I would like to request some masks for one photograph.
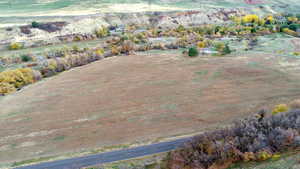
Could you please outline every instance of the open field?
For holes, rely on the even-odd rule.
[[[29,86],[14,94],[5,97],[0,100],[1,111],[0,118],[2,131],[0,137],[0,154],[2,163],[17,161],[36,157],[58,155],[86,150],[90,150],[100,147],[143,142],[163,137],[168,137],[198,132],[229,123],[233,120],[246,115],[263,107],[269,107],[277,103],[289,101],[299,96],[300,92],[299,76],[294,75],[298,70],[294,69],[284,72],[276,57],[268,54],[244,55],[242,56],[185,58],[178,52],[170,52],[141,54],[110,58],[68,71]]]
[[[300,15],[292,15],[300,11],[298,0],[209,0],[152,0],[115,0],[0,0],[0,81],[0,168],[50,160],[61,159],[151,143],[167,139],[193,135],[229,125],[234,121],[254,113],[264,108],[270,111],[276,104],[287,103],[300,97]],[[295,164],[300,155],[293,154],[287,161]],[[279,165],[295,167],[281,160]],[[244,163],[232,167],[244,167]],[[245,167],[250,169],[255,164],[251,165]],[[257,168],[267,167],[263,164]],[[65,22],[59,24],[55,21]]]

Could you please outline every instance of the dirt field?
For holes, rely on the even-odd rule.
[[[139,142],[200,131],[226,123],[243,116],[247,115],[252,111],[275,104],[291,100],[300,95],[299,77],[295,77],[292,69],[287,72],[281,71],[282,67],[278,62],[278,58],[265,55],[214,57],[210,56],[193,58],[185,58],[178,52],[155,54],[141,54],[109,58],[81,67],[73,69],[29,86],[16,93],[0,99],[1,112],[0,117],[0,163],[16,161],[43,156],[55,155],[92,149],[105,146],[127,144]]]

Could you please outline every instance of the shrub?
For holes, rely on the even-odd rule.
[[[205,48],[206,47],[206,43],[202,41],[200,42],[198,42],[197,45],[198,48]]]
[[[80,35],[76,35],[73,40],[76,41],[82,41],[83,39]]]
[[[292,24],[288,26],[289,29],[294,31],[298,31],[296,30],[300,29],[300,24]]]
[[[117,46],[113,45],[111,48],[111,53],[114,55],[119,55],[121,53],[121,49]]]
[[[197,49],[198,48],[192,47],[190,49],[189,47],[188,54],[190,57],[195,57],[199,55],[199,53]]]
[[[95,50],[95,54],[98,56],[100,56],[104,54],[104,50],[101,48],[102,49],[97,49]]]
[[[129,40],[124,40],[126,41],[122,42],[121,48],[121,52],[124,53],[129,54],[133,51],[135,50],[135,46],[134,43]]]
[[[40,25],[38,22],[34,21],[31,23],[31,24],[33,28],[38,28]]]
[[[54,72],[56,71],[57,67],[57,63],[56,59],[48,59],[47,62],[48,65],[47,68]]]
[[[259,21],[259,17],[257,15],[251,14],[252,15],[247,15],[242,18],[242,22],[245,23],[258,23]]]
[[[72,48],[73,51],[75,52],[79,52],[80,50],[80,49],[77,45],[73,45]]]
[[[109,35],[109,29],[106,27],[103,26],[99,28],[100,29],[95,30],[95,33],[98,38],[100,38],[105,37]]]
[[[10,51],[11,50],[16,50],[24,48],[23,47],[21,43],[15,42],[16,43],[11,43],[9,46]]]
[[[0,83],[1,85],[0,94],[5,94],[15,91],[11,88],[14,87],[15,89],[20,88],[35,81],[34,77],[33,70],[29,68],[18,68],[18,69],[6,71],[0,73]]]
[[[284,28],[283,31],[285,33],[292,36],[298,37],[300,35],[298,33],[294,31],[289,29],[290,28]]]
[[[224,55],[229,54],[232,52],[228,44],[226,44],[222,42],[218,42],[214,44],[214,48],[218,51],[220,55]]]
[[[15,89],[14,85],[7,83],[3,82],[5,83],[0,83],[0,95],[3,95],[12,93],[16,91],[16,87]]]
[[[272,113],[272,114],[276,114],[282,112],[287,112],[288,110],[288,106],[285,104],[278,104],[280,105],[276,105],[273,110]]]
[[[232,52],[228,44],[225,44],[225,48],[224,48],[222,53],[223,55],[230,54]]]
[[[291,23],[297,22],[298,20],[298,18],[296,17],[288,17],[288,21]]]
[[[179,25],[176,30],[178,32],[182,32],[186,30],[184,26],[183,25]]]
[[[22,61],[25,62],[27,62],[32,61],[32,57],[28,55],[22,55],[20,56]]]
[[[195,168],[199,169],[216,168],[224,168],[234,162],[245,161],[260,161],[278,157],[278,153],[286,151],[290,149],[295,149],[300,148],[300,110],[295,110],[289,112],[265,117],[265,111],[259,111],[260,118],[252,116],[243,120],[236,122],[232,127],[209,132],[196,136],[186,143],[185,145],[170,153],[167,159],[167,169]]]
[[[268,16],[268,18],[267,16],[265,20],[267,21],[264,23],[269,24],[273,24],[275,21],[273,17],[274,16]]]
[[[280,32],[283,32],[285,30],[283,29],[289,28],[289,25],[285,24],[284,24],[280,26]]]

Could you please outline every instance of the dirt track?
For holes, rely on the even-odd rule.
[[[110,58],[68,71],[61,74],[29,86],[14,94],[0,99],[1,112],[0,117],[0,162],[16,161],[35,157],[53,155],[92,149],[97,147],[124,144],[201,131],[211,127],[232,121],[262,107],[268,107],[273,104],[288,101],[300,95],[299,77],[293,77],[276,69],[277,62],[265,56],[225,57],[211,57],[185,58],[178,54],[150,54],[142,54]]]

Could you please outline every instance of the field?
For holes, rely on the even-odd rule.
[[[183,57],[180,51],[168,52],[153,52],[126,56],[110,58],[68,71],[29,86],[14,94],[1,98],[0,103],[1,107],[0,126],[3,129],[1,133],[0,148],[1,162],[5,163],[23,160],[30,158],[61,155],[85,151],[90,151],[94,149],[116,145],[126,145],[154,141],[158,138],[164,138],[195,133],[227,124],[238,118],[249,115],[252,111],[256,111],[263,107],[271,108],[274,104],[291,100],[300,95],[299,76],[295,76],[299,70],[293,69],[282,71],[281,59],[269,54],[244,54],[242,58],[238,55],[230,55],[226,57],[209,57],[187,58]]]
[[[252,115],[262,109],[271,110],[276,104],[287,103],[300,97],[300,15],[281,15],[283,19],[276,15],[281,12],[299,12],[300,4],[295,0],[252,1],[242,0],[115,0],[0,0],[0,74],[0,95],[0,167],[15,166],[30,163],[78,156],[151,143],[173,138],[189,136],[227,126],[240,119]],[[299,154],[287,155],[282,157],[292,162],[290,166],[285,160],[276,161],[276,164],[265,163],[235,164],[232,168],[273,168],[284,165],[292,169],[299,158]],[[66,25],[53,32],[42,30],[41,25],[51,21],[66,21]],[[201,52],[197,57],[188,56],[192,48]],[[29,24],[28,33],[24,32],[18,25]],[[19,69],[25,67],[29,68],[31,73],[26,74]],[[242,20],[250,16],[259,18],[248,21]],[[246,13],[251,14],[241,18],[241,23],[235,20]],[[37,21],[38,27],[31,26],[31,21]],[[8,85],[15,92],[5,91]],[[49,27],[56,28],[54,23],[49,23]],[[212,53],[203,54],[206,50]],[[14,49],[13,45],[21,45]]]

